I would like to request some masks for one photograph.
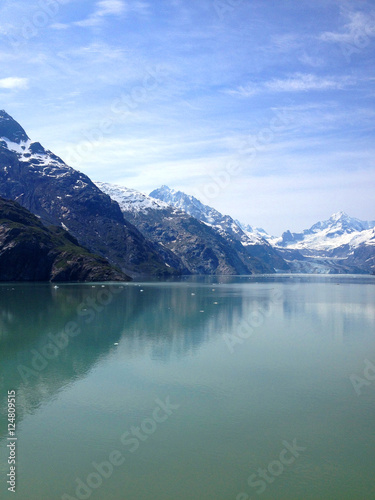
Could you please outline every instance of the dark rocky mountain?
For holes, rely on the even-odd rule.
[[[149,241],[130,223],[125,219],[117,203],[113,201],[105,194],[85,175],[68,166],[58,157],[37,142],[31,142],[23,128],[9,115],[4,111],[0,111],[0,196],[17,201],[24,207],[41,218],[45,224],[60,226],[67,230],[86,248],[108,259],[110,263],[119,266],[123,272],[131,275],[144,274],[166,275],[176,272],[171,267],[167,267],[155,244]]]
[[[253,262],[253,272],[271,273],[278,271],[289,272],[289,267],[278,251],[273,248],[261,235],[256,232],[251,233],[242,229],[241,225],[228,215],[223,215],[215,209],[204,204],[194,197],[180,191],[176,191],[165,185],[149,193],[151,197],[169,204],[178,209],[182,210],[191,216],[209,226],[235,249],[243,262],[251,267]]]
[[[0,281],[130,281],[129,277],[109,264],[104,258],[90,253],[78,244],[77,240],[62,228],[54,226],[48,228],[43,225],[37,217],[14,201],[0,198]]]
[[[219,230],[211,224],[204,222],[169,204],[131,189],[100,182],[96,184],[113,199],[118,202],[126,219],[130,221],[139,228],[144,235],[159,245],[165,252],[164,257],[169,265],[176,267],[183,273],[204,274],[245,274],[275,272],[271,262],[267,259],[268,255],[256,254],[256,247],[251,256],[248,252],[248,248],[236,233],[234,228],[231,233],[229,230]],[[265,242],[261,247],[267,247],[271,249],[270,253],[277,253]]]
[[[104,258],[130,276],[149,275],[172,275],[180,273],[219,274],[239,274],[285,272],[331,273],[336,272],[375,273],[375,222],[366,222],[354,219],[341,212],[324,221],[319,222],[300,233],[285,232],[280,238],[271,237],[263,230],[242,224],[184,193],[163,186],[147,196],[132,190],[101,184],[95,185],[88,177],[65,164],[63,160],[37,142],[32,142],[22,127],[4,111],[0,111],[0,196],[19,202],[23,207],[39,217],[45,226],[57,226],[69,232],[82,246]]]

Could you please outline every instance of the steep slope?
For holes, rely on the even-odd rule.
[[[100,189],[108,194],[119,203],[126,219],[131,221],[135,225],[149,238],[160,246],[164,251],[164,257],[169,264],[177,268],[184,274],[188,273],[199,274],[250,274],[264,268],[263,264],[257,259],[250,259],[246,254],[242,245],[237,242],[234,246],[209,225],[166,203],[131,189],[98,182]]]
[[[150,193],[150,196],[169,204],[187,213],[198,220],[208,225],[234,247],[242,255],[244,259],[253,259],[254,263],[255,272],[274,272],[277,270],[289,271],[288,265],[276,250],[258,234],[243,231],[241,227],[233,218],[228,215],[224,215],[213,208],[203,204],[194,197],[186,194],[180,191],[176,191],[164,185]]]
[[[311,266],[316,267],[316,272],[361,273],[370,273],[375,271],[375,221],[363,221],[349,216],[343,212],[334,213],[328,220],[318,222],[301,233],[284,232],[280,238],[267,237],[269,242],[273,244],[284,256],[294,270],[311,272]]]
[[[89,253],[86,249],[82,248],[72,236],[62,228],[56,227],[46,228],[37,217],[13,201],[0,198],[0,281],[106,281],[110,280],[121,281],[129,281],[129,277],[114,268],[103,258]]]
[[[0,111],[0,196],[18,201],[21,205],[40,217],[44,223],[58,225],[68,230],[82,245],[103,256],[129,274],[169,274],[172,270],[165,265],[162,257],[153,243],[149,241],[131,224],[125,220],[117,203],[111,200],[109,196],[100,191],[88,177],[68,166],[58,157],[36,142],[31,142],[23,128],[4,111]]]

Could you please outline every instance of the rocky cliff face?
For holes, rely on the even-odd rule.
[[[106,183],[97,183],[101,190],[105,192],[118,202],[125,217],[138,227],[145,236],[159,245],[165,252],[164,258],[168,264],[177,268],[183,273],[202,274],[250,274],[258,272],[274,272],[271,262],[267,261],[262,253],[258,255],[249,255],[247,247],[236,234],[234,230],[219,230],[211,224],[200,220],[180,209],[147,195],[125,187],[116,186]],[[260,248],[269,247],[272,254],[273,249],[264,241]]]
[[[176,191],[164,185],[150,193],[150,196],[156,199],[167,203],[176,208],[185,212],[199,221],[212,228],[212,230],[222,237],[237,255],[244,266],[252,272],[259,273],[272,273],[277,270],[288,271],[289,267],[278,251],[271,246],[258,232],[251,232],[244,230],[238,222],[228,215],[223,215],[215,209],[202,203],[194,197],[180,191]]]
[[[129,281],[129,277],[111,266],[104,258],[91,254],[85,249],[78,245],[78,241],[62,228],[56,227],[46,228],[39,219],[15,202],[0,198],[0,281]]]
[[[4,111],[0,111],[0,196],[17,201],[24,207],[41,218],[44,223],[63,227],[76,237],[80,244],[103,256],[129,274],[169,274],[173,271],[166,266],[156,246],[145,238],[132,224],[125,220],[119,206],[105,194],[85,175],[69,167],[58,157],[38,143],[31,142],[23,128]]]

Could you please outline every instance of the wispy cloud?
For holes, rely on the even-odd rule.
[[[242,86],[242,85],[235,89],[229,89],[224,92],[227,93],[231,95],[242,97],[251,97],[261,92],[262,90],[262,85],[257,86],[254,84],[247,84],[249,85]]]
[[[0,90],[2,106],[21,123],[32,137],[90,176],[111,182],[122,181],[132,187],[149,191],[162,182],[186,191],[211,181],[211,174],[223,172],[229,162],[240,162],[241,168],[223,197],[226,205],[218,208],[257,225],[284,230],[285,218],[296,213],[318,220],[323,170],[339,181],[347,179],[359,164],[364,172],[373,168],[374,68],[375,3],[368,0],[276,2],[221,0],[229,8],[223,18],[218,17],[214,0],[197,1],[171,0],[161,2],[146,0],[50,0],[35,2],[24,0],[3,0],[0,4]],[[329,183],[329,211],[339,209],[350,212],[355,200],[363,207],[363,217],[375,218],[368,179],[364,188],[355,184],[343,194],[334,182]],[[310,191],[310,181],[299,199],[294,199],[290,190],[305,174],[317,179],[317,188]],[[359,58],[343,57],[346,42],[362,53]],[[81,158],[67,156],[67,146],[76,151],[86,151]],[[285,214],[275,212],[274,191]],[[87,140],[94,143],[87,153]],[[14,38],[22,42],[15,49]],[[255,147],[257,157],[250,156]]]
[[[69,26],[68,24],[60,23],[54,23],[50,25],[50,28],[57,30],[64,30],[69,28]]]
[[[277,52],[288,52],[293,51],[301,47],[302,43],[300,38],[297,34],[291,33],[283,34],[276,35],[271,38],[271,44],[273,50],[277,49]]]
[[[102,23],[103,19],[107,16],[119,16],[123,14],[127,11],[127,7],[125,3],[121,0],[101,0],[96,3],[96,8],[94,12],[87,18],[83,20],[73,23],[76,25],[82,27],[91,27],[96,26]]]
[[[258,84],[251,83],[245,86],[240,86],[236,89],[231,89],[226,92],[229,94],[242,97],[250,97],[263,92],[270,92],[274,93],[285,92],[299,92],[314,91],[337,90],[343,89],[352,83],[352,80],[348,77],[329,77],[331,76],[322,77],[309,73],[295,73],[287,78],[282,78],[274,79]]]
[[[0,79],[0,88],[3,89],[9,89],[13,90],[26,89],[28,88],[28,79],[26,78],[13,77],[10,77],[6,78]]]
[[[363,37],[371,34],[375,35],[375,13],[367,14],[360,12],[350,12],[345,14],[348,20],[341,31],[326,31],[319,36],[319,39],[326,42],[343,43],[351,44],[359,37]]]
[[[350,82],[349,78],[320,77],[313,74],[307,74],[297,73],[286,79],[274,79],[265,83],[265,88],[274,92],[297,92],[315,90],[322,90],[341,89],[347,86]]]

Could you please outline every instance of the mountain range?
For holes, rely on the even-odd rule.
[[[334,214],[327,220],[318,222],[301,233],[284,232],[281,237],[265,236],[268,241],[280,252],[289,264],[293,272],[319,272],[323,273],[332,272],[373,273],[375,269],[375,221],[363,221],[349,216],[342,211]]]
[[[194,198],[181,192],[176,192],[165,186],[158,190],[152,192],[149,196],[130,189],[105,183],[97,183],[98,187],[118,202],[125,218],[141,230],[143,235],[171,252],[174,260],[166,261],[183,273],[202,274],[237,274],[270,273],[275,272],[275,268],[288,270],[287,265],[268,242],[258,237],[249,238],[230,216],[224,216],[214,209],[204,205]],[[173,202],[173,195],[178,202]]]
[[[373,273],[375,269],[374,254],[374,222],[365,222],[354,219],[341,212],[301,233],[286,232],[279,238],[268,235],[265,230],[241,223],[202,203],[192,196],[164,185],[147,195],[132,189],[101,182],[94,183],[88,176],[66,165],[64,161],[37,142],[32,142],[22,127],[4,111],[0,111],[0,197],[15,201],[38,218],[41,224],[48,229],[58,226],[78,245],[104,259],[108,268],[102,279],[108,279],[108,269],[134,277],[144,275],[171,276],[181,274],[243,274],[285,272],[356,273]]]

